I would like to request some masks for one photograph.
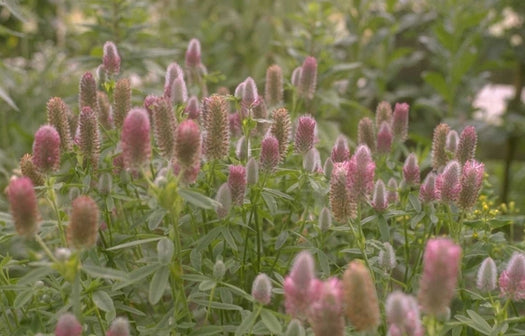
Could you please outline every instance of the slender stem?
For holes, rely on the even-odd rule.
[[[58,225],[59,233],[62,245],[65,246],[67,245],[65,231],[61,218],[60,214],[56,200],[56,194],[54,189],[52,185],[53,181],[53,177],[49,177],[47,178],[46,179],[46,188],[48,192],[48,198],[47,198],[56,216]]]
[[[45,243],[39,235],[35,235],[35,239],[44,251],[49,258],[54,262],[57,263],[58,261],[49,249]]]

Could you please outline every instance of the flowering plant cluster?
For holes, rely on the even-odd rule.
[[[476,331],[488,336],[522,328],[519,302],[525,298],[525,255],[516,251],[519,245],[506,243],[504,227],[510,218],[485,210],[482,201],[489,193],[483,164],[475,159],[477,132],[472,125],[456,131],[444,122],[435,128],[430,149],[409,137],[409,104],[380,102],[375,113],[356,121],[357,139],[330,133],[315,106],[319,60],[310,56],[286,78],[278,65],[269,66],[262,92],[252,77],[245,78],[230,95],[228,88],[220,87],[210,94],[207,68],[204,64],[199,40],[190,40],[183,65],[172,63],[167,66],[164,87],[133,99],[130,80],[120,75],[122,67],[117,45],[106,42],[102,62],[94,74],[88,71],[80,78],[78,108],[69,106],[60,97],[52,97],[47,104],[47,123],[36,130],[32,152],[24,155],[6,190],[10,213],[2,214],[1,240],[9,244],[9,251],[1,255],[4,322],[0,331],[14,335],[53,334],[58,335],[118,335],[219,334],[346,335],[350,334],[431,335]]]

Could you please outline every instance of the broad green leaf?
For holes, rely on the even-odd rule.
[[[115,284],[112,289],[115,291],[131,285],[139,282],[147,277],[163,266],[157,263],[152,264],[148,264],[129,273],[128,274],[128,279],[122,282]]]
[[[15,309],[19,309],[21,308],[32,299],[34,293],[32,289],[28,289],[21,292],[18,292],[13,304],[13,308]]]
[[[216,281],[212,280],[205,280],[200,283],[198,288],[199,288],[200,291],[208,291],[215,287],[216,285]]]
[[[242,311],[242,309],[240,306],[232,304],[228,304],[220,302],[211,301],[213,302],[211,302],[207,300],[198,299],[194,299],[190,301],[193,302],[197,304],[205,307],[209,307],[213,309],[226,310],[233,310]]]
[[[100,290],[95,292],[94,292],[92,297],[93,301],[97,307],[101,310],[105,312],[113,312],[115,309],[113,302],[113,301],[109,295],[104,291]]]
[[[160,208],[159,208],[154,211],[147,217],[146,222],[148,223],[148,227],[151,231],[156,229],[161,223],[167,213],[166,209]]]
[[[230,248],[234,251],[238,251],[238,248],[228,226],[225,226],[221,228],[222,235]]]
[[[220,205],[220,203],[200,193],[187,189],[179,189],[179,194],[183,199],[192,204],[200,208],[207,209],[214,209]]]
[[[264,187],[264,191],[269,193],[272,194],[277,197],[282,198],[289,200],[294,201],[294,198],[291,196],[287,194],[275,189],[265,188]]]
[[[174,253],[174,245],[172,241],[165,237],[158,242],[157,247],[157,253],[158,259],[161,264],[166,265],[170,263]]]
[[[161,267],[153,276],[151,283],[150,283],[148,299],[151,304],[154,305],[160,300],[165,291],[168,284],[169,277],[170,273],[170,269],[167,267]]]
[[[258,315],[256,311],[252,311],[247,317],[242,320],[242,322],[237,329],[235,333],[235,336],[245,335],[249,333],[252,329],[256,321]]]
[[[261,319],[264,324],[268,329],[271,332],[275,334],[280,334],[281,332],[281,324],[277,318],[275,316],[272,311],[266,309],[262,309],[261,314]]]

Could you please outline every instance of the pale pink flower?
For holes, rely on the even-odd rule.
[[[511,258],[505,270],[501,274],[499,278],[499,283],[501,294],[502,296],[515,301],[520,301],[525,299],[525,255],[521,253],[514,253]]]

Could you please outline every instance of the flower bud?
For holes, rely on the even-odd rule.
[[[21,158],[20,163],[20,169],[23,176],[30,178],[34,186],[40,186],[44,185],[44,178],[32,161],[32,155],[27,153]]]
[[[172,63],[168,65],[165,77],[164,92],[164,96],[171,99],[173,81],[177,78],[185,76],[183,71],[177,63]]]
[[[383,123],[384,122],[385,122],[390,126],[392,123],[392,109],[391,104],[385,101],[381,101],[378,105],[376,109],[376,128],[380,128]]]
[[[373,195],[371,204],[374,209],[379,212],[383,212],[388,207],[388,203],[385,184],[384,183],[381,179],[378,179],[375,184]]]
[[[389,335],[392,336],[400,335],[411,336],[421,336],[424,334],[424,330],[421,324],[418,304],[414,298],[399,291],[396,291],[388,295],[385,306],[386,315],[389,328]]]
[[[418,163],[417,157],[416,157],[415,153],[410,153],[406,159],[403,168],[403,177],[405,181],[408,185],[416,185],[420,183],[420,169]]]
[[[246,84],[244,80],[243,82],[239,83],[236,88],[234,92],[234,96],[238,99],[242,99],[242,98],[244,94],[244,91]]]
[[[435,171],[440,171],[440,169],[446,165],[448,160],[446,153],[446,142],[447,138],[450,128],[447,124],[443,123],[435,128],[433,136],[432,149],[432,161],[433,167]]]
[[[287,336],[305,336],[306,334],[303,326],[300,321],[296,319],[292,319],[288,325],[288,326],[284,335]]]
[[[486,292],[496,289],[497,283],[497,268],[495,263],[493,259],[488,256],[482,263],[478,269],[476,285],[479,290]]]
[[[188,93],[186,83],[183,76],[178,76],[180,77],[175,78],[171,84],[171,91],[170,95],[171,101],[174,105],[183,104],[187,101],[188,97]]]
[[[151,154],[150,133],[150,126],[149,119],[145,110],[141,108],[134,108],[129,112],[124,121],[121,136],[121,144],[124,166],[131,169],[138,169],[149,160]]]
[[[223,183],[219,188],[216,197],[216,201],[220,203],[217,208],[216,211],[219,218],[223,218],[227,216],[232,206],[232,195],[231,190],[228,184],[229,183]]]
[[[55,329],[55,336],[81,336],[83,331],[81,325],[73,314],[69,313],[66,313],[61,315],[57,322]]]
[[[273,135],[268,135],[261,141],[261,148],[260,161],[261,167],[264,171],[268,172],[272,172],[276,168],[279,163],[280,159],[279,144],[278,140]]]
[[[114,123],[117,129],[122,129],[124,121],[128,113],[131,109],[131,88],[129,79],[124,78],[117,81],[113,94],[114,99],[113,112],[113,117]]]
[[[200,42],[198,39],[194,38],[192,39],[191,39],[188,45],[185,56],[185,63],[187,67],[192,68],[197,68],[201,63],[201,47]]]
[[[103,64],[101,64],[97,67],[96,71],[96,75],[98,80],[99,86],[103,86],[101,85],[106,82],[108,78],[106,69]]]
[[[84,158],[84,165],[88,162],[92,165],[93,169],[97,169],[100,149],[100,144],[98,124],[96,112],[87,106],[82,108],[79,116],[78,143],[80,150]]]
[[[200,162],[201,152],[201,133],[198,125],[193,120],[189,119],[182,122],[175,131],[175,139],[174,156],[177,162],[184,168],[193,167]]]
[[[302,66],[295,68],[293,72],[292,71],[291,81],[292,85],[297,88],[299,85],[299,83],[302,71]]]
[[[499,285],[502,296],[511,300],[515,301],[519,301],[525,299],[525,254],[515,252],[512,256],[505,270],[501,274],[499,278]]]
[[[206,136],[204,142],[205,153],[208,159],[213,160],[219,160],[223,158],[228,154],[230,137],[229,132],[228,113],[227,102],[223,96],[213,95],[212,96],[204,99],[205,123]]]
[[[121,58],[120,57],[116,45],[112,42],[109,41],[104,44],[103,51],[103,63],[104,67],[109,75],[118,75],[120,71]]]
[[[72,145],[70,131],[67,116],[68,107],[61,98],[57,97],[53,97],[48,101],[47,106],[47,118],[48,124],[54,127],[57,131],[60,137],[61,142],[60,146],[62,151],[67,151],[71,150]]]
[[[295,258],[289,275],[285,278],[283,286],[284,289],[286,313],[294,317],[301,318],[305,316],[310,304],[310,286],[315,277],[314,259],[308,251],[301,251]]]
[[[303,169],[308,172],[322,172],[321,162],[320,155],[319,151],[315,148],[312,148],[304,155],[303,160]]]
[[[241,205],[243,204],[247,181],[246,180],[246,168],[241,165],[231,165],[229,168],[228,185],[231,192],[231,196],[233,204],[237,205]]]
[[[278,140],[279,148],[280,158],[281,162],[287,156],[288,143],[290,136],[291,129],[290,128],[291,123],[289,114],[287,108],[280,108],[274,111],[272,117],[273,121],[272,125],[270,129],[270,133]]]
[[[226,267],[222,259],[217,259],[213,267],[213,278],[219,281],[222,280],[226,272]]]
[[[56,258],[59,262],[65,262],[69,260],[72,254],[70,249],[68,248],[57,248],[54,254]]]
[[[39,171],[45,173],[58,170],[60,166],[60,136],[54,127],[49,125],[42,126],[36,131],[33,144],[33,156],[32,161]]]
[[[461,247],[457,245],[450,240],[445,238],[437,238],[428,241],[425,250],[423,258],[423,273],[421,277],[418,295],[418,301],[423,311],[428,314],[436,316],[444,314],[449,306],[455,292],[459,267],[461,259]]]
[[[32,181],[27,177],[19,177],[11,180],[7,188],[7,195],[9,203],[10,212],[12,216],[15,228],[18,234],[27,238],[30,238],[35,235],[39,228],[39,213],[37,204],[37,200]]]
[[[443,171],[436,179],[436,188],[439,194],[439,197],[442,202],[455,202],[458,198],[459,194],[461,190],[460,177],[460,164],[454,160],[449,162]]]
[[[325,177],[329,180],[331,179],[332,173],[334,166],[334,164],[330,157],[328,157],[325,161],[324,165],[323,166],[323,171],[325,175]]]
[[[419,200],[424,203],[428,203],[438,199],[439,195],[438,191],[435,186],[436,176],[433,172],[430,172],[426,177],[423,183],[420,187]]]
[[[251,293],[255,300],[264,305],[268,305],[271,301],[272,289],[272,284],[270,278],[265,274],[261,272],[255,279],[252,285],[252,291]]]
[[[268,105],[273,107],[281,105],[283,101],[283,79],[282,68],[275,64],[267,68],[266,75],[265,96],[265,100]]]
[[[357,206],[355,202],[351,197],[347,188],[347,169],[348,163],[335,163],[331,174],[330,183],[330,205],[332,213],[337,222],[344,223],[350,218],[355,217]]]
[[[387,185],[387,196],[388,204],[394,204],[398,201],[399,197],[398,192],[398,186],[397,182],[394,178],[390,178]]]
[[[100,124],[104,129],[109,130],[113,128],[113,118],[111,110],[111,106],[107,94],[101,91],[97,91],[97,100],[99,109],[98,112],[98,120]]]
[[[316,123],[315,119],[308,115],[299,117],[298,124],[295,136],[295,148],[296,152],[303,154],[309,151],[313,146],[315,135]]]
[[[358,201],[365,201],[373,190],[374,186],[375,163],[372,159],[370,149],[365,145],[359,145],[356,150],[356,151],[348,163],[347,182],[349,192],[351,197]]]
[[[159,97],[149,105],[152,112],[153,129],[154,129],[153,134],[161,155],[166,159],[171,159],[174,153],[175,140],[175,136],[174,134],[176,126],[175,117],[170,103],[168,100]]]
[[[458,200],[458,204],[461,208],[466,210],[472,208],[475,204],[478,198],[479,193],[482,186],[483,179],[484,173],[484,164],[480,163],[475,160],[468,160],[464,165],[462,170],[461,179],[461,189]]]
[[[112,176],[110,173],[106,172],[100,175],[97,188],[99,193],[102,195],[107,195],[111,193],[112,187]]]
[[[187,104],[184,110],[184,112],[188,117],[190,119],[199,120],[201,113],[200,105],[197,96],[193,96],[188,99]]]
[[[303,98],[309,100],[313,99],[315,93],[317,81],[317,60],[313,57],[309,56],[304,60],[301,71],[297,87],[298,89],[298,95]]]
[[[257,88],[254,80],[250,77],[247,77],[244,82],[244,86],[241,99],[242,99],[242,104],[247,107],[250,107],[255,101],[258,97],[259,97]]]
[[[251,150],[250,146],[249,139],[244,136],[241,136],[237,142],[236,147],[235,153],[237,158],[242,161],[246,161],[251,155]]]
[[[111,328],[107,331],[106,336],[129,336],[130,334],[129,327],[129,323],[127,319],[123,317],[117,317],[111,324]]]
[[[313,329],[314,335],[321,335],[344,336],[344,331],[345,323],[343,315],[343,307],[342,298],[343,294],[342,285],[339,279],[335,278],[331,278],[323,282],[317,279],[313,279],[310,291],[312,296],[316,298],[311,304],[307,314],[308,320]]]
[[[393,138],[393,136],[390,124],[386,122],[382,122],[382,123],[377,134],[377,152],[380,153],[386,154],[390,152],[392,144]]]
[[[383,249],[379,252],[378,261],[379,264],[381,268],[387,272],[391,272],[396,266],[397,265],[395,253],[391,244],[387,242],[383,242]]]
[[[369,271],[364,264],[359,261],[351,261],[343,276],[344,300],[346,304],[346,314],[356,331],[374,331],[380,322],[380,315],[377,294]]]
[[[246,167],[247,184],[250,185],[254,185],[257,183],[258,179],[259,169],[258,164],[255,158],[251,157],[248,161]]]
[[[72,208],[70,216],[70,222],[68,228],[67,236],[69,244],[76,248],[89,248],[95,245],[97,237],[99,214],[99,208],[93,199],[88,196],[80,196],[72,202]]]
[[[468,126],[463,129],[460,135],[455,157],[461,165],[465,164],[468,160],[472,160],[474,158],[477,142],[477,135],[476,130],[474,126]]]
[[[98,111],[97,92],[96,86],[96,82],[91,72],[85,72],[81,78],[79,86],[79,110],[82,110],[82,108],[88,106],[94,111]]]
[[[324,232],[328,231],[329,229],[332,225],[332,220],[329,208],[325,207],[324,206],[319,215],[318,224],[320,230]]]
[[[450,130],[447,136],[445,148],[448,152],[455,154],[456,153],[459,141],[459,137],[458,133],[454,130]]]
[[[373,121],[369,117],[364,117],[359,121],[358,128],[358,144],[366,144],[371,151],[375,151],[376,147],[376,139]]]
[[[394,136],[394,138],[402,142],[406,140],[408,136],[409,110],[409,105],[406,103],[396,103],[394,109],[392,123],[392,129]]]
[[[332,149],[331,154],[331,158],[332,162],[343,162],[349,160],[350,154],[348,143],[348,142],[345,136],[341,135],[339,135]]]

